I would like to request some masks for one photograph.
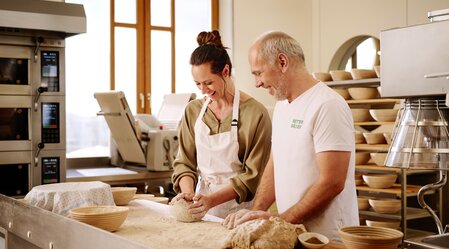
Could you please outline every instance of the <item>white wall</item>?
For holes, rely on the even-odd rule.
[[[294,0],[282,0],[278,1],[268,0],[234,0],[234,33],[233,61],[235,69],[235,81],[237,86],[243,91],[248,93],[269,107],[275,104],[271,96],[267,94],[264,89],[256,89],[254,86],[255,81],[251,74],[247,58],[247,53],[249,48],[253,42],[261,33],[271,30],[278,30],[283,31],[291,35],[300,41],[306,54],[310,54],[312,47],[312,39],[311,35],[312,29],[311,23],[312,13],[312,9],[311,0],[302,1]],[[311,56],[306,63],[311,63],[313,58]]]
[[[234,24],[233,15],[233,2],[232,0],[228,0],[226,1],[219,1],[219,19],[220,33],[222,37],[222,39],[223,45],[231,49],[232,51],[233,45],[233,35],[234,29],[233,22]],[[229,51],[228,51],[231,58],[232,63],[233,61],[233,53]]]
[[[313,55],[317,57],[311,71],[328,71],[330,62],[334,55],[341,45],[353,37],[360,35],[367,35],[379,38],[380,31],[394,27],[402,27],[406,25],[406,14],[404,10],[406,7],[405,0],[344,0],[320,0],[319,13],[320,28],[318,34],[315,35],[318,53]]]
[[[234,75],[237,86],[257,99],[270,108],[274,103],[273,99],[262,89],[255,89],[254,84],[254,79],[251,74],[247,59],[247,52],[252,43],[261,33],[271,30],[278,30],[286,32],[298,40],[302,45],[306,58],[306,64],[310,72],[317,71],[327,71],[334,54],[341,45],[352,37],[360,35],[370,35],[378,38],[381,30],[425,23],[429,22],[427,18],[427,11],[449,8],[449,0],[277,0],[221,0],[232,2],[233,38],[232,52],[235,71]],[[221,13],[222,17],[228,13]]]

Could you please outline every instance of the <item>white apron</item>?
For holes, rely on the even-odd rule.
[[[210,129],[202,120],[211,98],[207,98],[199,114],[194,127],[198,169],[200,174],[200,181],[197,189],[197,193],[208,195],[230,184],[230,179],[242,171],[242,164],[238,157],[238,149],[239,151],[237,124],[238,123],[239,103],[240,93],[236,87],[233,104],[231,131],[220,133],[214,135],[210,135]],[[243,208],[249,208],[251,203],[245,202],[239,205],[234,199],[209,209],[208,214],[223,218],[229,214]]]

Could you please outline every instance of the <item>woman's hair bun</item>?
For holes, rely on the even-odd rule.
[[[204,31],[198,34],[197,39],[198,44],[199,46],[206,45],[212,45],[220,47],[223,47],[222,40],[221,42],[221,37],[218,31],[216,30],[212,30],[214,31],[208,32]]]

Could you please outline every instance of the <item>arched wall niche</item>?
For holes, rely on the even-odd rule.
[[[378,38],[372,36],[366,35],[359,35],[351,38],[342,44],[335,53],[331,61],[329,66],[329,70],[349,70],[352,68],[359,68],[372,69],[374,65],[380,65],[380,42]]]

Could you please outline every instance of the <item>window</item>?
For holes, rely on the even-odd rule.
[[[66,0],[66,2],[83,4],[87,18],[87,33],[78,35],[66,39],[66,121],[67,157],[74,157],[105,156],[109,156],[109,135],[107,125],[103,118],[96,117],[96,113],[100,110],[96,101],[93,96],[94,92],[109,90],[110,75],[109,50],[110,37],[109,30],[109,17],[110,13],[109,6],[109,0],[97,0],[93,1],[83,0]]]
[[[378,61],[379,57],[377,53],[378,51],[378,42],[379,42],[376,38],[370,37],[360,43],[356,48],[353,54],[349,58],[345,67],[345,70],[349,71],[353,68],[364,69],[373,69],[373,65],[378,65]]]
[[[380,42],[377,38],[369,36],[358,36],[349,40],[342,45],[335,54],[331,62],[329,69],[343,69],[349,72],[352,68],[365,69],[373,69],[373,65],[379,65],[380,61],[379,50]]]
[[[133,113],[152,113],[157,114],[164,94],[192,92],[199,94],[190,74],[189,56],[196,47],[196,37],[199,32],[217,27],[218,16],[211,13],[217,13],[218,0],[98,0],[94,1],[82,0],[66,0],[66,2],[83,4],[86,12],[87,22],[87,33],[66,39],[67,139],[67,157],[109,156],[109,130],[103,118],[95,115],[100,109],[92,94],[98,91],[119,90],[124,92]]]
[[[192,80],[188,61],[191,53],[196,47],[196,37],[199,32],[206,30],[211,30],[218,17],[212,15],[218,4],[218,0],[110,0],[114,5],[113,40],[113,71],[111,83],[111,89],[124,91],[133,113],[157,113],[163,100],[163,96],[170,93],[181,93],[192,92],[200,94]],[[136,82],[136,89],[130,86],[132,82]]]

